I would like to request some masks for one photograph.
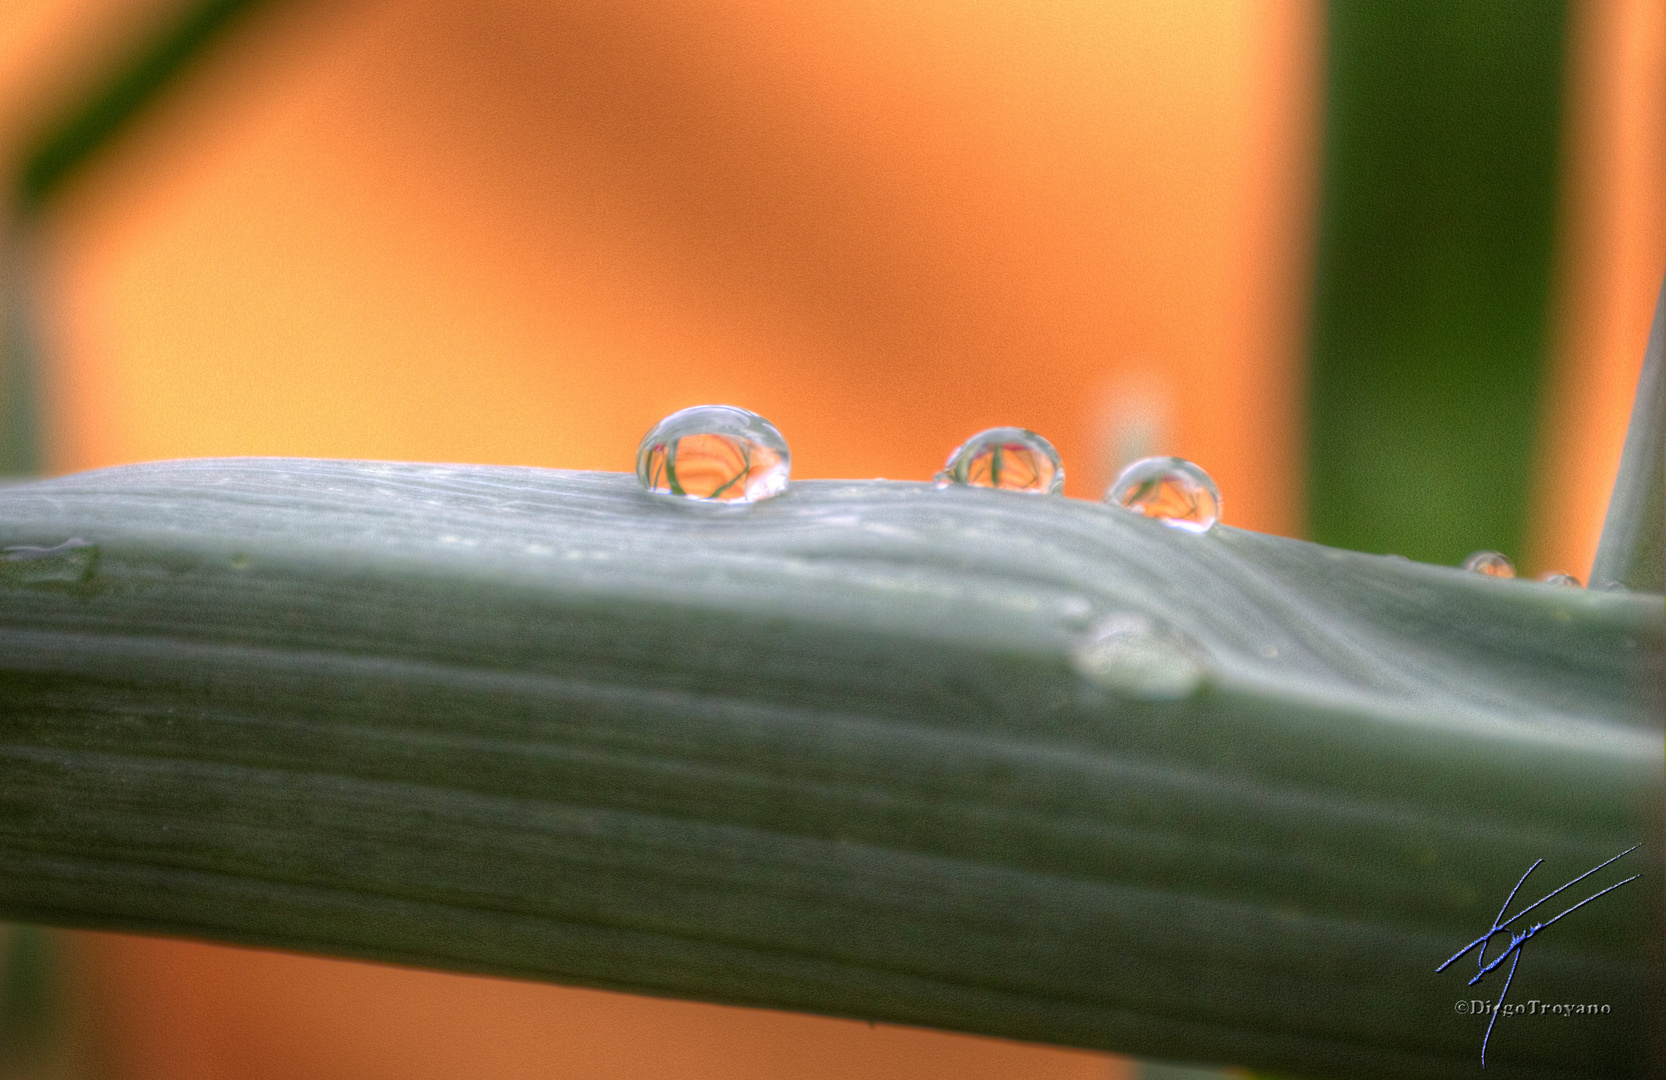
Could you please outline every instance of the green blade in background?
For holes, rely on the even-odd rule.
[[[30,278],[33,273],[33,240],[29,226],[15,220],[8,231],[0,235],[0,432],[0,482],[39,474],[45,466],[37,383],[40,366],[38,354],[38,333]]]
[[[208,0],[187,4],[145,37],[125,60],[65,110],[31,143],[17,176],[14,200],[27,213],[37,212],[73,174],[97,156],[245,14],[271,0]]]
[[[1334,0],[1328,5],[1325,139],[1310,386],[1310,536],[1321,543],[1355,550],[1389,552],[1450,566],[1478,548],[1520,555],[1547,332],[1559,150],[1566,8],[1550,0]]]
[[[40,368],[38,318],[32,286],[36,220],[72,177],[106,150],[134,121],[145,115],[155,102],[247,13],[273,0],[208,0],[184,5],[143,38],[123,60],[62,109],[27,146],[11,177],[11,204],[0,226],[0,373],[0,477],[35,475],[43,468],[44,456],[37,386]]]

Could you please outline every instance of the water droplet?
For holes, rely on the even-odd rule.
[[[1575,576],[1562,572],[1547,572],[1536,579],[1542,583],[1560,586],[1580,588],[1582,584]]]
[[[1054,494],[1061,492],[1064,481],[1064,468],[1056,449],[1042,436],[1022,428],[1000,427],[979,432],[956,449],[936,477],[939,488],[953,484],[1035,493]]]
[[[639,481],[650,492],[707,504],[746,505],[782,494],[788,487],[791,455],[786,441],[777,428],[759,415],[734,406],[706,405],[681,410],[662,419],[643,437],[637,452],[636,470]]]
[[[1125,468],[1106,491],[1104,501],[1155,519],[1173,527],[1196,533],[1206,533],[1219,521],[1222,503],[1218,487],[1203,469],[1191,462],[1175,457],[1151,457],[1134,462]]]
[[[1176,631],[1140,614],[1113,615],[1095,626],[1072,653],[1071,664],[1079,674],[1092,681],[1127,696],[1148,700],[1176,700],[1192,694],[1204,680],[1205,666],[1198,649]]]
[[[0,550],[0,578],[27,586],[76,590],[91,583],[96,573],[99,554],[98,546],[81,538],[71,538],[59,544],[45,547],[28,545],[9,546]]]
[[[1462,569],[1498,578],[1512,578],[1516,576],[1513,564],[1505,555],[1494,551],[1477,551],[1466,558],[1461,565]]]

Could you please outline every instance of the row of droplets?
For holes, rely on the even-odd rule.
[[[644,436],[637,453],[637,478],[648,491],[706,504],[745,505],[777,496],[787,490],[791,456],[786,440],[772,423],[755,413],[732,406],[705,405],[679,411],[664,418]],[[955,449],[935,479],[939,487],[963,486],[1042,494],[1060,494],[1064,481],[1064,467],[1057,451],[1046,438],[1022,428],[1004,427],[982,431]],[[1105,501],[1188,531],[1205,533],[1219,521],[1221,502],[1218,487],[1203,469],[1180,458],[1156,457],[1139,460],[1123,470],[1106,494]]]
[[[1488,576],[1502,578],[1513,578],[1517,576],[1514,565],[1508,557],[1496,551],[1478,551],[1467,557],[1461,565],[1463,569]],[[1537,580],[1543,583],[1561,586],[1582,587],[1580,580],[1573,575],[1557,571],[1543,573]]]
[[[697,503],[739,506],[770,499],[787,491],[791,463],[789,446],[779,430],[761,415],[730,405],[701,405],[670,414],[647,431],[638,448],[635,472],[647,491]],[[1046,438],[1020,427],[997,427],[980,432],[955,449],[935,479],[939,488],[959,485],[1041,494],[1062,493],[1065,472],[1059,453]],[[1176,457],[1149,457],[1131,463],[1119,473],[1104,495],[1105,502],[1192,533],[1208,533],[1220,520],[1222,499],[1217,485],[1202,467]],[[1471,555],[1462,568],[1492,577],[1513,578],[1516,571],[1507,556],[1485,550]],[[1550,573],[1538,579],[1549,584],[1579,587],[1579,580],[1565,573]]]

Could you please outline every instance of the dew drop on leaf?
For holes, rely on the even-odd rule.
[[[1013,427],[1000,427],[981,431],[956,448],[935,478],[939,486],[961,485],[1032,493],[1055,494],[1061,492],[1064,481],[1064,470],[1060,456],[1048,440],[1029,430]]]
[[[92,583],[97,571],[100,551],[97,545],[80,538],[72,538],[51,546],[13,545],[0,550],[0,579],[28,586],[50,588],[74,588]]]
[[[639,481],[649,492],[704,504],[745,505],[777,496],[787,490],[790,472],[790,450],[779,429],[758,414],[730,405],[704,405],[681,410],[663,418],[644,436],[637,451],[636,470]]]
[[[1199,649],[1178,632],[1144,615],[1124,613],[1113,615],[1095,625],[1072,651],[1071,662],[1077,673],[1092,682],[1122,695],[1145,700],[1174,700],[1190,696],[1202,683],[1206,668]]]
[[[1167,525],[1195,533],[1206,533],[1219,522],[1222,504],[1219,489],[1208,473],[1192,462],[1174,457],[1151,457],[1135,461],[1122,470],[1105,494],[1106,502],[1160,521]]]
[[[1542,583],[1559,586],[1581,588],[1582,584],[1577,577],[1563,572],[1548,572],[1541,575],[1537,580]]]
[[[1496,551],[1477,551],[1466,558],[1461,565],[1462,569],[1498,578],[1512,578],[1516,576],[1514,565],[1508,557]]]

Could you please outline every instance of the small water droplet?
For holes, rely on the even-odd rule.
[[[1598,591],[1615,592],[1623,593],[1630,591],[1622,582],[1616,581],[1605,581],[1595,587]]]
[[[1583,585],[1577,577],[1563,572],[1547,572],[1536,579],[1542,583],[1560,586],[1579,588]]]
[[[1206,533],[1219,521],[1222,503],[1218,487],[1207,473],[1194,463],[1176,457],[1152,457],[1133,462],[1124,469],[1106,491],[1103,501],[1155,519],[1173,527],[1196,533]]]
[[[756,413],[728,405],[704,405],[677,411],[658,422],[642,439],[637,454],[636,469],[639,482],[650,492],[707,504],[746,505],[782,494],[789,487],[790,453],[787,442],[776,427]]]
[[[0,549],[0,578],[33,587],[76,589],[91,583],[96,573],[99,554],[97,545],[80,538],[71,538],[57,545],[49,546],[15,545]]]
[[[1072,653],[1071,664],[1079,674],[1093,682],[1127,696],[1148,700],[1176,700],[1194,693],[1203,680],[1206,668],[1197,648],[1176,631],[1140,614],[1113,615],[1095,626]]]
[[[1466,558],[1461,565],[1462,569],[1498,578],[1512,578],[1516,576],[1513,564],[1509,558],[1497,551],[1477,551]]]
[[[1017,427],[999,427],[980,432],[956,448],[935,478],[939,487],[947,487],[953,484],[1033,493],[1054,494],[1061,492],[1064,481],[1064,469],[1059,455],[1050,442],[1036,433]]]

